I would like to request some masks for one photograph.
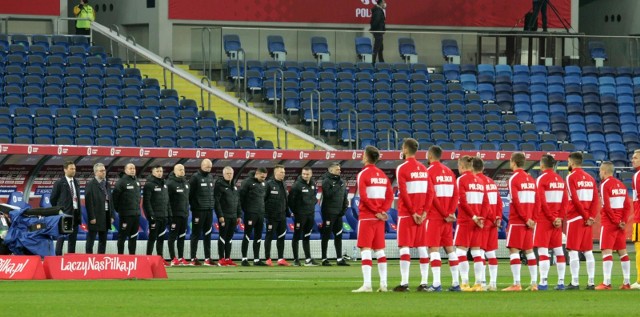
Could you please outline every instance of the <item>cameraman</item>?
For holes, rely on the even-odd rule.
[[[90,35],[90,31],[91,21],[95,21],[95,12],[90,4],[88,0],[81,0],[79,5],[75,6],[73,10],[74,10],[74,15],[78,18],[82,20],[76,20],[76,35]]]
[[[78,181],[75,179],[76,169],[75,164],[71,161],[66,161],[63,165],[64,173],[65,175],[57,181],[54,184],[50,199],[51,205],[61,207],[64,213],[74,217],[73,230],[69,236],[68,253],[75,253],[75,249],[79,226],[81,222],[81,216],[80,193]],[[65,237],[66,236],[62,235],[57,239],[55,253],[57,256],[61,256]]]

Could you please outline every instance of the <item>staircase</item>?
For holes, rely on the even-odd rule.
[[[208,103],[207,94],[204,94],[204,109],[214,111],[218,120],[221,119],[233,120],[236,125],[236,130],[239,127],[245,128],[246,124],[245,120],[246,116],[244,112],[241,112],[241,124],[238,123],[238,108],[233,106],[213,95],[211,97],[211,109],[207,109]],[[249,114],[249,129],[253,131],[256,137],[272,141],[275,147],[278,147],[277,138],[277,131],[276,127],[258,117]],[[199,88],[179,77],[174,75],[174,87],[180,96],[184,96],[188,99],[194,99],[201,107],[201,97]],[[163,80],[163,68],[154,64],[137,64],[137,68],[141,71],[142,75],[158,79],[162,86]],[[288,134],[288,149],[313,149],[314,145],[294,135]],[[197,78],[202,78],[201,72],[190,70],[188,65],[176,65],[192,74]],[[284,131],[280,131],[280,148],[285,149],[284,136]],[[170,73],[167,71],[167,85],[170,85]],[[265,113],[264,116],[270,116],[270,114]],[[251,102],[249,106],[253,106]]]

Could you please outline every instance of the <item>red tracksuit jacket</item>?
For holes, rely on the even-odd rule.
[[[388,178],[383,171],[378,168],[373,164],[369,164],[364,167],[357,177],[358,191],[360,196],[359,211],[359,219],[374,219],[376,213],[380,213],[388,211],[392,204],[394,199],[390,180]]]

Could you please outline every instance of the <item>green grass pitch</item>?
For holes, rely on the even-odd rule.
[[[385,293],[351,294],[351,290],[360,287],[362,280],[359,262],[353,262],[351,267],[201,267],[179,267],[167,268],[169,279],[165,280],[46,281],[0,281],[0,316],[113,316],[308,316],[461,316],[499,315],[520,316],[537,316],[544,315],[567,316],[637,314],[640,292],[616,290],[622,281],[620,266],[616,256],[613,271],[614,291],[559,291],[508,293],[501,292],[479,293]],[[499,269],[499,287],[506,287],[512,282],[508,261],[501,261]],[[389,261],[389,289],[399,284],[399,266],[397,261]],[[417,261],[412,261],[410,285],[413,291],[420,279]],[[446,262],[443,266],[443,284],[450,285],[450,274]],[[602,267],[599,261],[596,267],[596,285],[602,281]],[[523,285],[529,282],[528,267],[522,266]],[[374,260],[373,275],[374,289],[378,286],[377,269]],[[551,266],[550,286],[556,283],[555,266]],[[581,274],[586,275],[584,262],[581,262]],[[632,266],[632,283],[636,269]],[[586,285],[585,277],[581,282],[581,287]]]

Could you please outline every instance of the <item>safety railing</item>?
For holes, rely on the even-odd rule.
[[[63,21],[87,21],[91,22],[92,21],[88,18],[79,18],[63,17],[59,17],[55,19],[55,27],[54,34],[60,34],[60,22]]]
[[[120,30],[118,26],[119,25],[113,24],[109,26],[109,30],[112,32],[116,32],[116,33],[119,37],[120,33]],[[111,56],[117,56],[114,54],[113,45],[113,39],[109,39],[110,45],[110,52]]]
[[[387,150],[393,150],[397,149],[398,145],[398,131],[395,129],[391,128],[387,130]],[[394,146],[392,149],[391,144],[391,133],[393,133],[394,137]]]
[[[310,105],[311,127],[311,131],[310,135],[313,136],[315,135],[315,124],[316,120],[314,112],[313,101],[313,95],[316,94],[318,98],[318,110],[320,110],[321,98],[321,94],[319,90],[315,89],[311,92]],[[320,116],[320,112],[318,112],[318,117]],[[317,120],[319,123],[319,118]],[[320,136],[320,134],[317,135]]]
[[[202,43],[201,47],[202,51],[202,58],[203,72],[208,78],[212,78],[212,27],[203,27],[201,33],[201,37]],[[205,30],[208,34],[208,50],[205,51]]]
[[[281,130],[279,126],[277,126],[276,136],[277,140],[277,147],[281,149],[280,133],[280,129]],[[288,149],[288,133],[285,129],[284,132],[285,145],[284,149]],[[283,124],[285,127],[289,125],[288,124],[286,120],[284,118],[278,117],[277,119],[279,123]]]
[[[170,89],[174,89],[174,73],[172,72],[170,72],[170,80],[171,86],[169,87],[167,87],[167,78],[166,73],[168,69],[163,67],[163,77],[164,85],[165,89],[169,88]],[[163,63],[168,63],[173,69],[174,65],[172,59],[168,56],[163,59]]]
[[[273,102],[274,106],[274,115],[277,116],[278,112],[278,102],[280,105],[280,113],[283,118],[284,116],[284,72],[280,69],[276,69],[273,74],[273,88],[274,98]],[[278,81],[277,77],[278,73],[280,76],[280,87],[281,93],[279,98],[278,96]],[[245,81],[246,79],[246,72],[245,74]],[[246,86],[245,89],[246,92]]]
[[[131,42],[134,46],[138,45],[136,43],[135,37],[133,35],[129,35],[126,37],[126,41],[131,41]],[[128,67],[130,67],[130,57],[129,59],[130,50],[128,46],[126,49],[126,59]],[[135,54],[133,54],[133,67],[136,68],[137,66],[137,55]]]
[[[202,77],[200,82],[204,85],[206,82],[207,87],[211,88],[211,83],[208,77]],[[204,105],[205,105],[204,100],[204,89],[200,89],[201,103],[202,110],[205,110]],[[207,106],[207,110],[211,110],[211,93],[209,92],[207,92],[208,98]]]
[[[236,69],[237,73],[235,77],[235,84],[237,95],[238,96],[240,96],[240,80],[242,77],[243,83],[242,87],[243,89],[243,93],[242,97],[243,99],[247,99],[247,80],[246,76],[247,68],[247,61],[245,57],[244,51],[241,47],[238,51],[239,53],[242,52],[243,73],[241,75],[240,70],[240,59],[239,57],[236,61]]]
[[[250,129],[249,118],[249,113],[247,112],[245,112],[245,129],[248,130]],[[237,110],[237,115],[238,125],[240,125],[242,124],[241,115],[241,110],[239,107]],[[239,103],[243,103],[246,107],[249,107],[249,104],[247,100],[242,98],[241,97],[238,101]]]
[[[355,118],[355,141],[356,149],[360,149],[359,142],[359,126],[358,121],[359,123],[358,115],[357,111],[354,109],[350,109],[347,116],[347,125],[349,141],[349,148],[352,149],[352,140],[354,140],[352,133],[351,125],[352,121],[352,114],[354,114],[353,118]]]

